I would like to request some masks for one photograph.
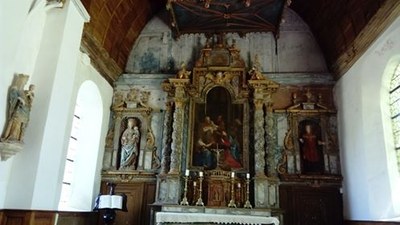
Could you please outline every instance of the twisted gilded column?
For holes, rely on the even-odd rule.
[[[278,182],[277,180],[266,176],[264,172],[266,166],[267,166],[267,170],[272,171],[270,166],[274,167],[270,160],[271,154],[267,153],[268,160],[266,162],[266,150],[269,150],[269,145],[271,145],[270,138],[273,134],[271,131],[270,122],[273,121],[271,98],[273,92],[277,91],[278,85],[274,82],[266,79],[256,70],[255,70],[252,77],[253,79],[248,81],[253,91],[253,101],[255,109],[254,112],[254,149],[255,153],[254,157],[255,161],[255,176],[254,180],[255,188],[255,208],[274,208],[278,207],[277,196],[278,198]],[[264,105],[266,110],[264,112]],[[268,135],[265,135],[266,131]]]
[[[187,85],[190,83],[190,79],[179,79],[173,78],[175,79],[169,79],[170,84],[174,87],[174,95],[173,100],[175,105],[175,109],[173,115],[173,123],[172,127],[173,129],[172,133],[171,156],[171,160],[169,174],[179,174],[181,165],[183,147],[184,145],[183,140],[184,134],[183,130],[184,128],[185,108],[187,100],[186,89]]]
[[[254,155],[255,163],[255,174],[257,177],[264,176],[265,160],[265,154],[264,147],[265,143],[264,136],[265,131],[264,130],[264,118],[263,103],[262,99],[254,99],[253,103],[255,108],[254,113],[254,147],[255,157]]]
[[[276,138],[274,132],[276,129],[276,125],[274,119],[272,107],[272,103],[268,102],[264,104],[266,105],[265,121],[266,143],[266,155],[267,155],[266,159],[267,163],[266,162],[267,168],[267,176],[270,177],[277,177],[276,163],[274,157],[277,143],[276,142]]]
[[[171,141],[172,121],[172,113],[173,103],[171,102],[167,102],[166,105],[166,110],[164,115],[163,134],[163,139],[162,141],[163,145],[162,154],[161,165],[161,169],[160,174],[164,174],[168,173],[169,169],[170,159],[171,147],[170,143]]]
[[[271,118],[273,123],[272,106],[272,102],[271,98],[272,94],[276,91],[279,85],[272,81],[264,78],[256,71],[252,73],[258,74],[260,79],[253,79],[248,81],[250,86],[253,91],[253,101],[255,109],[254,112],[254,147],[255,157],[254,155],[255,163],[255,173],[256,177],[264,177],[265,175],[264,171],[266,166],[265,155],[266,146],[270,145],[270,141],[272,134],[271,129],[273,128],[269,126],[270,120]],[[264,103],[266,107],[266,112],[264,115]],[[267,138],[265,141],[265,133],[267,130]],[[269,167],[269,161],[267,165]]]

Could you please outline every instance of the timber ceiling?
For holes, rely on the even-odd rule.
[[[256,0],[238,1],[226,0],[198,1],[186,0],[182,1],[169,1],[166,5],[172,19],[171,26],[176,36],[187,33],[202,33],[209,34],[233,32],[243,35],[250,32],[270,32],[277,34],[279,30],[279,25],[286,0]]]
[[[331,71],[338,77],[343,74],[379,35],[400,13],[400,0],[292,0],[290,7],[298,13],[309,25],[321,47]],[[82,44],[82,49],[90,55],[94,65],[109,82],[115,81],[123,72],[131,50],[137,37],[148,21],[161,10],[165,10],[167,0],[81,0],[91,16],[91,22],[85,25]],[[251,4],[260,4],[263,10],[256,10],[255,6],[246,7],[243,0],[211,0],[210,8],[199,7],[194,3],[185,5],[181,2],[199,2],[203,4],[209,0],[178,0],[183,4],[174,4],[180,18],[192,18],[191,20],[176,21],[181,28],[179,32],[184,33],[187,27],[187,33],[195,32],[198,24],[197,32],[206,32],[215,28],[206,24],[207,17],[203,17],[198,20],[192,19],[194,13],[206,14],[208,10],[217,10],[219,6],[215,6],[212,2],[233,2],[235,12],[240,12],[240,22],[245,24],[247,19],[254,21],[255,16],[265,23],[258,23],[259,29],[265,31],[278,32],[280,16],[283,5],[281,0],[250,0]],[[245,31],[241,24],[230,28],[226,31]],[[215,15],[213,23],[218,20]]]

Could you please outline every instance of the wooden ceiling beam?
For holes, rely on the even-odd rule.
[[[338,57],[336,61],[332,64],[331,69],[335,75],[337,80],[341,78],[354,64],[366,51],[371,44],[394,22],[394,20],[400,16],[400,0],[386,0],[378,10],[375,15],[371,18],[367,24],[361,31],[357,36],[351,45]]]
[[[84,29],[81,45],[81,51],[89,55],[92,64],[97,71],[112,85],[114,81],[116,81],[121,74],[123,73],[123,69],[111,58],[109,54],[94,37],[93,35],[89,33],[87,29]]]

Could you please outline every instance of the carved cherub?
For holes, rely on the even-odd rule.
[[[211,73],[206,74],[206,79],[208,79],[214,82],[215,83],[219,84],[223,83],[228,82],[233,78],[233,75],[228,72],[220,72],[222,71],[218,72],[214,75]]]
[[[138,98],[139,90],[135,88],[134,88],[130,90],[127,95],[127,98],[126,98],[128,102],[137,102],[138,100]]]
[[[148,108],[148,103],[150,95],[150,91],[141,91],[140,94],[139,104],[143,107]]]
[[[114,99],[112,109],[116,110],[117,109],[123,109],[125,107],[125,103],[123,94],[121,92],[117,91],[115,92],[114,93]]]

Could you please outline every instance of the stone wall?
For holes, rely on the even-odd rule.
[[[283,19],[283,23],[280,29],[279,37],[276,39],[272,33],[250,33],[242,37],[236,34],[227,34],[226,38],[229,44],[235,39],[237,47],[241,50],[241,57],[245,60],[248,67],[251,65],[251,61],[257,53],[262,65],[261,71],[270,73],[281,72],[300,73],[304,72],[321,73],[326,73],[327,69],[324,58],[317,43],[314,38],[312,33],[308,27],[294,11],[288,9],[285,13]],[[126,68],[126,72],[135,74],[162,73],[174,73],[179,69],[182,62],[186,63],[189,69],[193,67],[193,62],[199,57],[201,48],[205,45],[206,39],[205,35],[199,34],[183,35],[177,39],[173,39],[170,28],[165,23],[162,18],[164,16],[160,15],[153,18],[146,26],[139,36],[132,49]]]

